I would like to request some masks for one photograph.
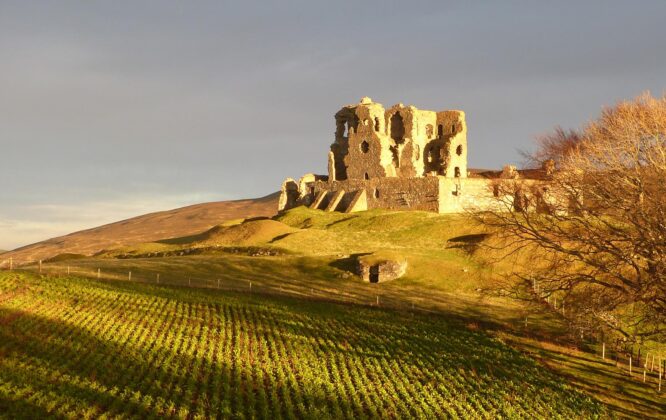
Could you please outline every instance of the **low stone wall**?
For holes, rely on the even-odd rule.
[[[541,182],[536,180],[491,179],[483,178],[451,178],[440,176],[430,176],[419,178],[401,178],[393,177],[364,180],[350,180],[336,181],[317,179],[294,188],[297,184],[288,178],[283,185],[280,211],[299,205],[311,205],[315,208],[329,211],[350,212],[382,208],[394,210],[417,210],[441,213],[462,213],[467,211],[490,210],[506,210],[494,195],[498,191],[494,186],[499,182],[519,182],[521,186],[531,188]],[[507,187],[501,189],[506,193]],[[514,188],[522,188],[517,184]],[[508,197],[510,203],[513,197]]]
[[[423,178],[379,178],[367,180],[355,180],[333,181],[326,182],[318,181],[314,183],[314,192],[315,198],[322,190],[334,193],[341,190],[350,193],[362,190],[366,190],[367,209],[380,208],[398,210],[420,210],[437,212],[439,207],[439,182],[438,177],[427,177]],[[340,208],[344,208],[345,200],[340,203]]]
[[[461,179],[440,177],[439,190],[439,200],[438,213],[460,213],[471,210],[489,209],[497,205],[497,202],[493,196],[493,180],[480,178],[469,178]]]

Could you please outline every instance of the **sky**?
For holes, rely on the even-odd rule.
[[[531,148],[535,138],[558,125],[573,129],[598,115],[602,108],[649,90],[656,96],[666,93],[666,38],[663,33],[666,1],[429,1],[163,1],[0,1],[0,249],[11,249],[47,238],[154,211],[207,201],[258,197],[277,191],[284,177],[298,177],[307,172],[326,173],[327,150],[334,136],[334,112],[366,95],[388,107],[400,102],[431,110],[462,109],[467,113],[469,167],[494,168],[521,161],[518,151]]]

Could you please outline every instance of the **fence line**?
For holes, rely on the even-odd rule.
[[[227,280],[222,282],[220,278],[206,278],[190,276],[166,275],[162,272],[150,272],[150,275],[140,274],[136,268],[131,269],[121,272],[117,270],[104,271],[99,268],[86,268],[67,266],[50,266],[44,264],[40,265],[24,267],[23,269],[44,275],[52,275],[56,276],[69,275],[95,279],[147,284],[208,289],[224,291],[265,295],[294,297],[334,303],[350,303],[365,306],[437,314],[441,314],[440,311],[424,307],[416,304],[414,299],[407,301],[391,297],[376,291],[371,294],[365,296],[340,290],[333,287],[324,289],[307,285],[302,287],[294,287],[290,284],[276,285],[267,284],[260,279],[248,281],[240,286],[236,280],[231,283]]]

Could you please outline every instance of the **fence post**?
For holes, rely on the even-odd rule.
[[[69,277],[70,273],[70,267],[68,264],[67,269],[67,274]]]
[[[159,285],[160,274],[158,272],[156,275],[156,281]]]
[[[191,278],[188,277],[188,286],[191,286]]]
[[[43,273],[42,272],[42,261],[40,258],[39,263],[39,274]]]
[[[632,357],[630,354],[629,359],[629,373],[631,377],[632,374]]]
[[[380,305],[379,296],[378,294],[376,297],[376,305],[378,306]]]
[[[217,282],[217,287],[219,290],[220,286],[220,280],[218,277]]]
[[[250,292],[252,289],[252,283],[250,280],[249,285]]]
[[[99,267],[97,273],[97,278],[99,279],[101,276],[101,270]]]
[[[605,360],[605,342],[603,342],[602,345],[602,360]]]
[[[10,257],[9,262],[9,268],[11,272],[13,269],[13,257]]]
[[[128,281],[131,281],[132,276],[132,272],[130,270],[128,273]]]

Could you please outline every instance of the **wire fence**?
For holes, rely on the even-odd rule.
[[[251,280],[230,279],[226,276],[214,277],[203,277],[151,269],[132,269],[83,267],[79,265],[70,265],[58,263],[35,263],[21,266],[21,269],[39,274],[51,276],[75,276],[93,279],[160,285],[210,289],[241,293],[254,293],[266,295],[282,296],[330,302],[348,303],[366,306],[380,307],[403,311],[407,310],[417,312],[436,314],[442,312],[435,308],[425,306],[426,297],[406,299],[391,293],[384,293],[379,289],[366,284],[355,288],[341,288],[336,285],[306,284],[297,284],[289,282],[278,284],[273,280],[258,278]]]

